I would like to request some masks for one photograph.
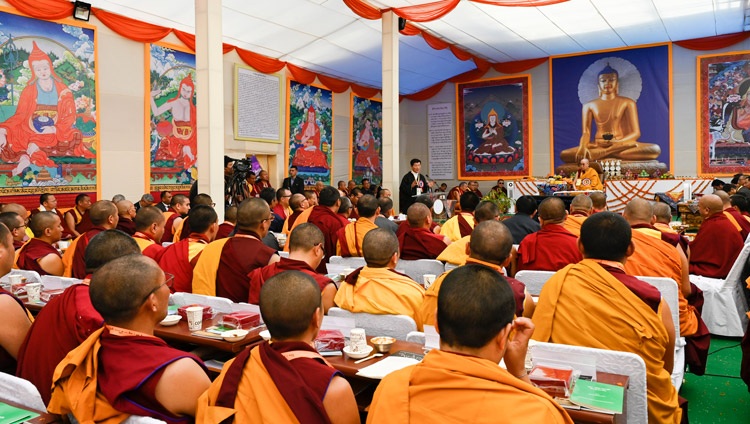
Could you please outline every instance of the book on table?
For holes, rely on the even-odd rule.
[[[620,414],[623,412],[624,394],[624,388],[621,386],[579,379],[575,383],[569,399],[571,403],[582,406],[593,411],[602,412],[610,414]]]

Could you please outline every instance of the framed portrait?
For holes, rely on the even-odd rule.
[[[382,104],[379,100],[362,98],[351,94],[351,132],[350,152],[352,158],[350,172],[350,178],[361,184],[363,178],[367,178],[373,186],[379,186],[382,181]]]
[[[750,109],[747,97],[750,86],[750,51],[701,56],[697,56],[698,78],[697,96],[698,130],[698,173],[702,176],[711,176],[730,175],[741,172],[746,172],[750,159]]]
[[[99,140],[96,53],[96,33],[93,27],[77,22],[51,22],[0,11],[2,26],[0,33],[0,158],[0,195],[7,196],[37,195],[42,192],[67,193],[72,197],[79,193],[97,193]],[[2,202],[25,202],[21,200],[6,199]]]
[[[195,54],[191,53],[185,48],[167,44],[155,43],[146,45],[147,83],[145,97],[147,103],[146,142],[148,178],[151,193],[166,190],[177,191],[187,191],[197,178],[197,131]]]
[[[580,159],[585,157],[602,167],[609,161],[616,162],[622,174],[647,172],[650,176],[658,176],[672,169],[671,93],[671,44],[639,48],[608,51],[551,58],[552,147],[551,151],[555,173],[567,175],[577,171]]]
[[[288,118],[286,152],[288,160],[287,169],[293,165],[298,168],[298,176],[302,178],[306,187],[313,187],[318,180],[327,185],[331,185],[333,154],[333,100],[332,91],[313,85],[302,84],[295,81],[289,80],[287,103]]]
[[[457,131],[458,149],[458,179],[492,180],[501,177],[522,177],[531,175],[530,156],[531,100],[530,77],[526,75],[456,84],[458,119]]]

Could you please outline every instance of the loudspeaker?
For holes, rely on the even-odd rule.
[[[403,31],[404,30],[406,26],[407,20],[404,18],[399,17],[398,24],[399,31]]]
[[[509,181],[505,183],[505,185],[507,190],[507,194],[509,198],[513,199],[515,196],[515,184],[513,181]]]

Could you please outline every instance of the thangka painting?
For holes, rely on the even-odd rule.
[[[352,139],[350,147],[352,157],[350,178],[361,184],[363,178],[367,178],[374,186],[380,186],[382,179],[382,103],[377,100],[361,98],[352,94],[351,101],[352,106],[351,121]]]
[[[750,103],[748,99],[748,90],[750,86],[750,52],[733,53],[698,57],[698,68],[699,88],[697,109],[700,113],[698,146],[699,158],[699,174],[708,176],[724,174],[729,175],[741,172],[746,172],[750,163]]]
[[[553,158],[556,173],[568,175],[577,171],[582,157],[598,163],[602,168],[613,169],[623,176],[646,176],[657,177],[667,172],[671,167],[670,85],[671,73],[669,44],[657,46],[551,58],[551,85],[553,124],[552,132]]]
[[[298,174],[303,180],[306,187],[314,186],[317,181],[321,181],[326,185],[330,185],[332,177],[333,131],[332,108],[333,104],[332,91],[312,85],[306,85],[290,80],[288,93],[288,136],[287,140],[288,164],[287,169],[292,165],[297,166]]]
[[[56,23],[0,12],[0,128],[0,195],[38,194],[43,191],[55,193],[95,192],[97,180],[97,154],[98,142],[95,43],[95,32],[91,27]]]
[[[530,114],[529,76],[521,76],[457,84],[458,134],[458,171],[459,179],[493,180],[499,177],[518,176],[530,176],[530,146],[529,142]]]
[[[146,45],[150,53],[148,99],[150,106],[149,122],[147,124],[147,146],[150,153],[150,179],[151,191],[172,190],[188,190],[197,177],[197,142],[196,85],[195,55],[170,46],[155,44]]]

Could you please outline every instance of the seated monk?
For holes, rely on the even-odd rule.
[[[190,219],[190,236],[186,239],[174,243],[165,248],[158,261],[159,266],[164,272],[174,276],[172,292],[183,292],[192,293],[193,270],[204,248],[214,239],[218,229],[218,217],[215,211],[211,206],[199,205],[191,208],[188,216],[185,220]]]
[[[140,208],[136,214],[135,221],[135,227],[136,231],[133,237],[143,254],[154,259],[157,263],[165,248],[161,244],[161,240],[164,233],[164,228],[166,221],[163,213],[157,208],[153,206],[146,206]]]
[[[658,145],[638,141],[641,135],[636,102],[633,99],[619,95],[619,72],[608,64],[599,72],[597,81],[599,93],[598,97],[584,104],[582,110],[583,129],[579,146],[561,151],[560,158],[566,163],[577,163],[580,159],[587,158],[594,160],[613,158],[625,161],[645,161],[657,159],[662,151]],[[593,122],[596,124],[596,132],[592,141]]]
[[[323,232],[325,239],[325,246],[326,256],[317,269],[318,273],[325,273],[327,264],[330,257],[336,255],[337,243],[337,234],[339,230],[349,224],[347,219],[336,213],[341,203],[340,196],[337,189],[331,186],[324,186],[319,195],[319,205],[311,208],[312,210],[307,218],[307,222],[314,224]],[[300,223],[300,217],[294,224]]]
[[[4,322],[0,327],[0,371],[12,375],[16,375],[16,360],[19,356],[19,350],[26,336],[33,321],[31,314],[27,311],[22,301],[5,289],[0,288],[0,313]],[[0,225],[0,272],[3,276],[9,273],[13,264],[14,252],[11,233],[4,225]]]
[[[63,360],[68,353],[82,343],[94,332],[103,326],[104,320],[92,305],[89,295],[89,277],[93,273],[105,264],[119,257],[139,253],[138,247],[129,236],[115,230],[107,230],[94,237],[87,247],[85,254],[86,270],[89,276],[81,283],[73,285],[64,290],[62,294],[52,298],[39,313],[19,351],[17,375],[29,381],[37,387],[45,404],[49,403],[51,395],[51,384],[54,371],[59,362]]]
[[[289,258],[281,257],[279,261],[254,270],[248,274],[250,290],[248,304],[258,304],[262,287],[268,279],[282,272],[291,270],[303,272],[313,277],[322,292],[323,310],[327,315],[328,309],[333,306],[337,288],[335,284],[330,278],[315,271],[324,256],[324,235],[314,224],[306,223],[295,228],[288,241],[290,248]]]
[[[344,257],[350,257],[355,256],[359,257],[363,256],[362,247],[363,239],[368,232],[379,227],[374,223],[380,211],[378,200],[372,195],[364,195],[359,200],[357,206],[359,218],[355,221],[338,230],[336,237],[337,241],[337,255]]]
[[[662,202],[658,202],[653,205],[653,212],[655,219],[653,226],[663,233],[662,239],[672,244],[675,242],[666,240],[664,236],[671,237],[675,239],[685,255],[688,259],[690,255],[689,246],[689,242],[687,238],[676,231],[669,225],[672,219],[671,207],[667,204]]]
[[[678,395],[671,381],[674,353],[675,332],[670,310],[656,288],[625,273],[624,265],[635,249],[631,241],[631,228],[622,216],[609,212],[602,212],[591,216],[583,224],[578,244],[585,259],[578,263],[569,265],[555,274],[543,287],[533,317],[535,328],[533,338],[538,341],[590,347],[635,353],[644,360],[646,367],[648,423],[679,423],[682,414],[678,404]]]
[[[576,263],[583,259],[577,247],[577,236],[566,230],[563,224],[566,219],[564,203],[561,199],[554,197],[545,198],[540,204],[538,215],[541,226],[541,230],[526,236],[518,247],[517,270],[528,270],[557,271],[569,264]]]
[[[582,224],[588,216],[592,214],[593,210],[593,203],[589,196],[584,194],[576,195],[571,202],[569,214],[563,225],[567,230],[576,236],[580,236],[580,229]]]
[[[169,422],[183,421],[195,415],[197,399],[211,384],[201,359],[192,354],[175,349],[153,335],[155,326],[166,317],[170,291],[164,274],[153,260],[140,254],[132,254],[111,261],[95,272],[91,279],[89,290],[91,302],[104,319],[106,325],[93,333],[79,346],[71,351],[55,370],[52,382],[53,391],[48,410],[56,414],[72,414],[78,422],[120,422],[132,415],[147,416]],[[138,278],[132,278],[132,270],[138,270]]]
[[[392,220],[387,218],[394,216],[393,205],[393,200],[389,197],[380,197],[378,200],[380,211],[378,215],[375,220],[375,223],[378,227],[390,229],[395,234],[398,230],[398,224]]]
[[[576,190],[603,190],[603,186],[600,180],[598,172],[594,169],[590,167],[589,159],[584,158],[580,160],[580,167],[577,172],[575,177],[574,184]]]
[[[707,277],[725,279],[744,245],[744,240],[737,229],[723,212],[723,202],[718,196],[711,194],[702,196],[699,202],[699,212],[703,218],[703,222],[695,238],[690,244],[690,274],[701,275]]]
[[[80,236],[73,241],[63,255],[63,263],[65,267],[64,276],[82,279],[87,276],[84,258],[85,251],[88,244],[92,238],[101,232],[110,229],[116,229],[118,221],[118,213],[115,204],[107,200],[101,200],[94,203],[90,210],[90,215],[93,226],[90,230]]]
[[[237,211],[238,209],[236,205],[233,205],[226,209],[225,214],[225,221],[219,225],[219,229],[216,236],[216,240],[229,237],[231,235],[235,228],[237,216]]]
[[[741,212],[732,206],[730,196],[722,190],[718,190],[713,193],[718,196],[722,200],[723,206],[723,212],[726,217],[735,227],[740,234],[743,240],[747,240],[748,236],[750,233],[750,223],[744,217]]]
[[[0,212],[0,223],[3,223],[11,232],[13,239],[13,246],[16,251],[24,245],[27,238],[26,231],[26,221],[17,212]]]
[[[688,302],[688,298],[693,299],[697,296],[703,297],[701,291],[689,282],[688,261],[679,244],[670,243],[662,239],[662,233],[653,226],[654,218],[652,206],[648,201],[635,197],[625,208],[623,216],[631,226],[634,251],[625,264],[625,272],[631,275],[642,276],[664,277],[673,279],[678,285],[679,324],[680,336],[686,338],[686,360],[693,374],[704,375],[710,341],[710,335],[708,329],[701,318],[700,312]]]
[[[529,234],[539,231],[541,228],[540,224],[532,218],[537,214],[538,209],[538,205],[536,200],[533,196],[525,195],[518,198],[515,205],[515,214],[509,218],[503,220],[503,224],[509,229],[513,237],[513,244],[519,244]]]
[[[28,211],[24,206],[17,203],[9,203],[3,204],[0,208],[0,212],[14,212],[24,219],[24,224],[27,225],[29,221],[30,216]],[[24,231],[26,234],[27,239],[32,238],[33,234],[30,229],[26,227]],[[17,250],[20,246],[16,245]],[[15,235],[14,238],[15,241]]]
[[[303,194],[295,193],[290,199],[290,205],[292,212],[285,221],[282,231],[288,238],[295,224],[298,217],[306,210],[310,207],[308,200]],[[303,222],[299,222],[302,223],[307,222],[307,218],[305,217]],[[306,213],[309,217],[311,211]]]
[[[401,259],[409,260],[424,259],[436,259],[451,242],[447,237],[432,233],[429,229],[432,223],[431,213],[427,206],[421,203],[413,203],[407,211],[407,221],[400,224],[397,234],[401,255]]]
[[[251,349],[246,349],[235,358],[225,364],[220,375],[198,400],[197,422],[276,423],[315,423],[352,424],[361,422],[354,394],[347,380],[321,357],[312,346],[320,328],[323,316],[320,291],[313,278],[305,273],[296,271],[286,271],[272,277],[262,286],[260,298],[260,309],[271,336],[271,343],[265,342]]]
[[[534,326],[528,318],[513,318],[516,307],[513,292],[500,274],[490,268],[477,264],[471,264],[456,269],[450,272],[443,283],[437,299],[437,328],[440,334],[440,349],[431,349],[420,363],[388,374],[379,384],[369,409],[368,423],[381,424],[416,422],[454,422],[490,423],[503,422],[546,423],[573,423],[566,411],[546,393],[532,385],[525,368],[525,358]],[[497,365],[502,359],[506,368]]]
[[[175,243],[188,238],[192,232],[196,232],[190,227],[189,214],[188,210],[188,216],[184,217],[179,223],[175,223],[174,230],[174,234],[171,241]],[[191,208],[201,205],[205,205],[213,208],[215,204],[209,194],[199,193],[191,200]]]
[[[247,275],[253,270],[278,261],[279,257],[274,250],[264,245],[262,239],[267,235],[270,224],[270,208],[264,200],[259,198],[253,198],[243,201],[239,206],[237,216],[236,234],[232,237],[213,241],[206,246],[196,264],[193,273],[192,293],[230,298],[233,302],[246,302],[249,296],[249,290],[247,282]]]
[[[750,222],[750,201],[748,201],[748,198],[742,195],[736,195],[738,194],[730,196],[730,202],[733,207],[741,214],[746,221]]]
[[[350,218],[353,220],[357,220],[359,217],[352,205],[351,201],[348,197],[340,196],[340,202],[339,207],[336,213],[340,216],[347,220],[347,225]]]
[[[136,215],[136,210],[134,204],[128,200],[123,200],[116,203],[116,206],[118,210],[118,221],[116,229],[124,232],[132,236],[136,233],[135,224],[133,220]]]
[[[404,315],[410,316],[415,320],[418,330],[422,331],[422,322],[419,311],[424,298],[424,290],[422,286],[407,276],[394,271],[399,258],[398,240],[394,234],[387,230],[378,228],[369,232],[365,237],[363,245],[366,265],[349,274],[341,285],[335,297],[335,302],[338,307],[354,313],[364,312],[373,314]]]
[[[472,234],[453,242],[446,247],[437,258],[437,260],[457,265],[463,265],[469,257],[468,251],[468,247],[473,231]],[[494,203],[487,201],[481,201],[474,211],[475,228],[479,223],[490,220],[499,220],[499,209]]]
[[[608,210],[606,198],[606,194],[603,192],[596,191],[589,194],[589,197],[592,202],[592,210],[591,214],[600,212]]]
[[[352,210],[351,209],[350,215],[346,217],[348,218],[350,217],[354,219],[358,219],[359,215],[357,209],[356,209],[360,198],[365,194],[360,188],[354,188],[349,194],[346,198],[350,201]]]
[[[42,275],[47,275],[62,276],[64,272],[64,267],[61,255],[53,245],[59,241],[62,235],[62,226],[58,216],[51,212],[39,212],[32,217],[30,221],[30,225],[35,237],[28,241],[18,252],[16,263],[18,269],[34,271]]]
[[[513,278],[505,276],[503,269],[510,264],[511,259],[512,237],[508,229],[497,220],[488,220],[478,223],[473,232],[469,244],[465,247],[468,257],[464,264],[479,264],[493,269],[503,275],[513,291],[515,299],[515,316],[525,316],[529,317],[533,314],[534,302],[526,290],[525,284]],[[425,292],[425,299],[420,310],[420,315],[425,325],[435,325],[435,317],[439,292],[442,284],[451,271],[447,271],[438,277]]]
[[[468,182],[460,182],[458,186],[451,188],[447,196],[447,200],[455,200],[455,205],[454,212],[460,212],[461,208],[460,203],[460,199],[463,194],[468,190]]]
[[[77,237],[90,229],[92,225],[87,211],[91,208],[92,203],[89,195],[82,193],[76,196],[75,201],[75,206],[64,213],[64,220],[73,237]]]
[[[453,242],[471,234],[471,232],[474,227],[474,211],[480,201],[480,197],[473,192],[467,191],[461,195],[460,202],[461,210],[444,223],[441,229],[440,234],[447,237]]]
[[[63,226],[63,235],[62,239],[67,240],[72,238],[72,234],[70,229],[67,226],[65,219],[63,215],[57,208],[57,199],[53,194],[49,193],[44,193],[40,195],[40,203],[39,207],[34,209],[30,213],[30,217],[40,212],[47,211],[57,214],[60,219]]]
[[[166,219],[164,241],[170,241],[174,236],[175,231],[184,217],[189,212],[190,206],[190,200],[187,196],[180,194],[175,194],[170,201],[170,207],[164,214]]]

